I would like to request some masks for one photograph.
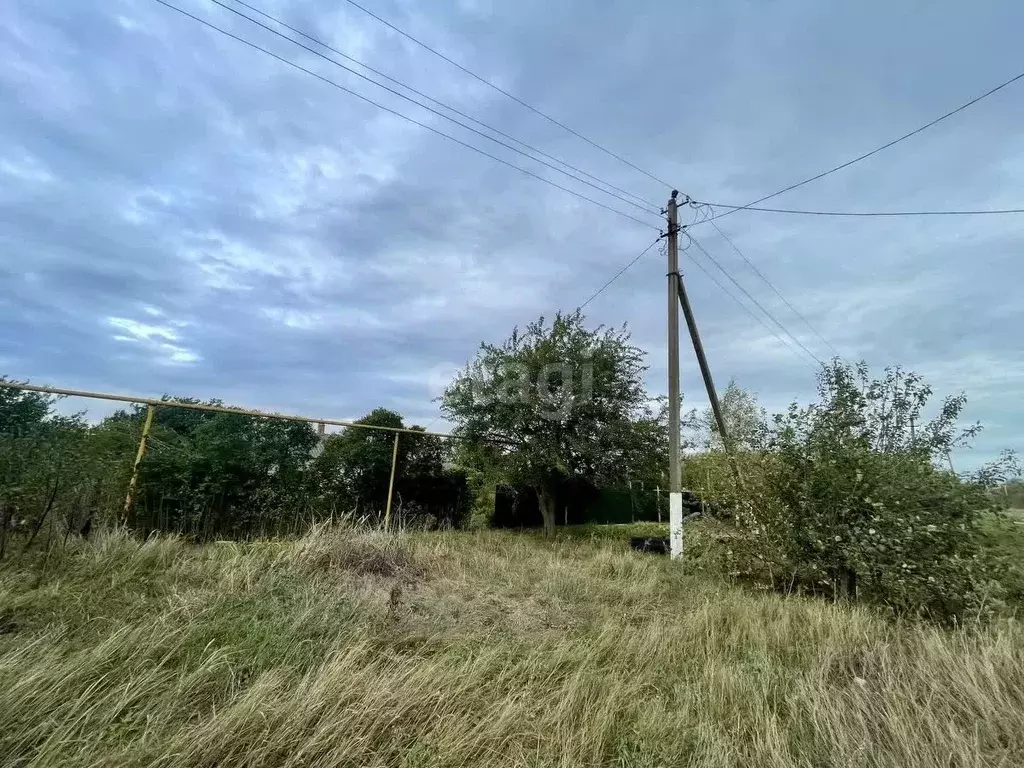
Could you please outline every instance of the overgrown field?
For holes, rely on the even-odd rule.
[[[140,542],[112,533],[72,542],[64,555],[51,554],[44,577],[28,557],[0,571],[0,762],[5,766],[611,766],[987,766],[1024,764],[1024,630],[1013,622],[951,631],[885,620],[862,609],[740,590],[688,572],[664,558],[626,552],[619,541],[560,540],[550,544],[520,533],[431,533],[392,538],[347,530],[319,530],[298,541],[192,545],[170,537]]]

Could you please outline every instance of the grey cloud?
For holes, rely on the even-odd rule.
[[[0,75],[0,158],[38,170],[20,176],[0,170],[0,269],[11,289],[0,309],[0,356],[7,373],[102,389],[191,394],[265,407],[351,416],[388,404],[424,419],[434,413],[438,370],[467,360],[480,340],[499,341],[514,324],[577,305],[657,235],[359,102],[146,0],[121,0],[99,7],[16,1],[0,32],[0,51],[11,64]],[[836,8],[801,2],[641,7],[618,0],[604,4],[535,2],[439,8],[408,2],[381,2],[374,10],[698,198],[742,202],[855,155],[1013,73],[1019,8],[1007,0],[985,9],[930,4]],[[1020,279],[1020,220],[824,221],[741,213],[721,221],[722,228],[844,354],[882,364],[898,362],[935,374],[937,388],[978,390],[971,416],[994,422],[968,462],[1021,442],[1020,377],[998,374],[1020,362],[1020,314],[1006,290]],[[882,208],[1017,205],[1024,169],[1020,91],[1007,91],[894,150],[781,198],[786,207]],[[264,6],[375,66],[660,205],[668,191],[457,72],[344,4],[278,1]],[[813,371],[753,322],[692,264],[692,251],[683,261],[717,379],[734,377],[776,407],[813,392]],[[586,309],[593,322],[630,325],[636,341],[650,352],[652,393],[664,391],[664,261],[655,248]],[[179,0],[184,7],[346,85],[545,176],[551,173],[383,93],[204,2]],[[707,225],[693,234],[819,357],[829,352]],[[173,351],[156,343],[118,341],[110,317],[175,328],[176,340],[197,362],[169,363]],[[684,392],[693,406],[704,401],[695,368],[685,357]]]

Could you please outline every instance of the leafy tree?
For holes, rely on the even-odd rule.
[[[394,445],[394,432],[353,427],[327,438],[323,451],[317,459],[314,470],[320,484],[320,495],[365,511],[382,511],[386,503]],[[359,424],[401,429],[404,425],[401,415],[386,408],[377,408],[355,423]]]
[[[238,414],[195,411],[172,406],[178,402],[196,404],[194,399],[177,399],[165,396],[166,405],[156,409],[148,453],[140,468],[138,503],[145,525],[207,535],[217,531],[236,534],[275,531],[294,524],[305,508],[307,484],[306,471],[317,437],[312,425]],[[140,430],[146,407],[136,407],[130,412],[118,412],[103,423],[107,428],[127,421]],[[210,405],[221,405],[221,401],[209,401]]]
[[[51,481],[52,463],[48,461],[51,441],[46,421],[50,416],[56,399],[37,393],[4,388],[0,390],[0,558],[6,552],[8,529],[36,511],[41,498],[45,500]],[[8,381],[4,375],[0,381]]]
[[[503,476],[498,453],[493,447],[468,440],[458,440],[454,442],[452,461],[464,474],[467,490],[470,496],[468,527],[478,530],[489,528],[492,524],[497,500],[497,486],[502,482]]]
[[[549,325],[543,317],[521,330],[517,327],[502,345],[482,344],[476,357],[455,379],[442,396],[442,411],[457,425],[456,432],[474,443],[476,464],[499,467],[504,481],[532,487],[537,495],[547,536],[553,535],[556,516],[555,491],[564,478],[599,483],[623,479],[653,453],[660,450],[665,438],[664,426],[654,415],[642,381],[646,370],[643,351],[632,345],[626,329],[586,328],[580,310],[570,314],[557,314]]]
[[[720,394],[719,401],[728,434],[731,449],[738,452],[757,450],[763,447],[767,429],[767,414],[754,395],[740,388],[734,378]],[[700,416],[699,422],[704,439],[706,449],[720,451],[726,447],[711,408],[707,407]]]
[[[341,508],[360,510],[364,513],[379,514],[386,507],[396,433],[351,427],[326,439],[323,450],[315,460],[310,472],[317,499],[332,513]],[[399,433],[394,502],[409,516],[420,513],[453,519],[461,515],[456,509],[459,486],[465,481],[447,470],[448,452],[438,436],[414,433],[423,429],[417,426],[407,427],[415,432]],[[407,429],[400,414],[385,408],[377,408],[356,423],[391,428]]]
[[[871,380],[864,364],[854,367],[835,361],[819,374],[819,402],[802,409],[793,404],[787,413],[776,416],[770,428],[763,479],[741,518],[760,545],[757,557],[779,565],[805,584],[824,589],[837,598],[865,598],[886,604],[898,613],[919,612],[945,620],[979,608],[984,594],[992,595],[994,573],[985,563],[978,523],[995,505],[989,491],[1005,472],[994,466],[972,477],[959,477],[946,469],[948,451],[977,434],[977,425],[960,430],[957,425],[966,399],[961,395],[944,398],[934,417],[926,421],[921,415],[933,392],[914,374],[889,368],[881,379]]]
[[[8,550],[8,529],[15,528],[26,532],[32,541],[45,530],[63,535],[78,529],[90,517],[102,515],[116,506],[116,496],[123,497],[126,480],[122,483],[118,463],[107,433],[92,429],[80,415],[64,416],[54,410],[59,398],[38,393],[0,388],[0,557]]]
[[[765,410],[753,394],[740,388],[735,380],[731,380],[720,394],[720,406],[728,432],[729,446],[724,443],[710,405],[702,411],[691,410],[684,419],[684,426],[692,438],[691,446],[701,450],[685,453],[683,460],[684,487],[696,492],[703,502],[714,501],[704,509],[718,517],[732,517],[732,512],[743,500],[746,494],[742,478],[750,477],[755,485],[763,458],[768,431],[768,418]]]
[[[23,435],[38,429],[43,422],[51,415],[56,398],[42,393],[5,388],[0,388],[0,435],[7,436]],[[6,376],[0,376],[0,382],[10,382]]]
[[[423,525],[443,524],[457,527],[465,521],[468,502],[466,473],[454,465],[454,448],[451,440],[444,440],[435,435],[403,434],[400,440],[396,484],[396,491],[401,508],[402,519],[408,523],[419,519]],[[412,425],[411,430],[421,431],[420,427]]]
[[[131,525],[141,530],[173,530],[198,536],[268,534],[298,529],[306,520],[356,506],[366,510],[381,511],[386,501],[394,433],[355,428],[328,440],[320,456],[314,449],[320,441],[310,424],[236,414],[188,410],[175,404],[195,404],[199,401],[167,397],[156,410],[145,457],[140,466]],[[146,406],[135,406],[117,411],[97,425],[90,425],[79,416],[63,416],[55,411],[56,397],[0,388],[0,556],[9,550],[8,530],[17,527],[34,535],[76,532],[90,518],[109,523],[119,521],[146,414]],[[405,518],[427,516],[459,523],[465,494],[465,476],[451,470],[447,447],[437,437],[413,432],[401,435],[395,491],[398,508]],[[403,427],[401,415],[379,408],[362,420],[368,425]]]

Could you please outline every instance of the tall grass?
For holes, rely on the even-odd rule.
[[[1024,764],[1024,632],[1014,622],[953,632],[885,621],[869,612],[776,595],[756,595],[690,575],[667,559],[625,552],[619,542],[561,540],[552,544],[513,534],[432,533],[397,537],[319,528],[299,541],[192,546],[171,537],[141,542],[107,533],[51,559],[44,579],[27,559],[0,572],[0,763],[6,766],[750,766],[987,766]]]

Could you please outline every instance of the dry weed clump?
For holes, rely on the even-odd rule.
[[[297,543],[292,556],[295,567],[312,572],[338,570],[349,571],[357,575],[393,579],[414,580],[423,576],[423,568],[416,561],[408,545],[401,537],[374,531],[342,528],[334,529],[321,526],[314,529]]]

